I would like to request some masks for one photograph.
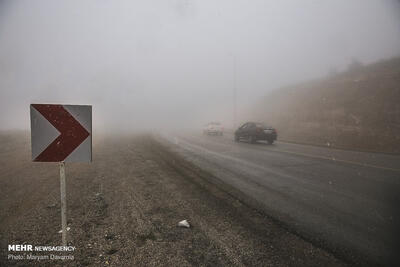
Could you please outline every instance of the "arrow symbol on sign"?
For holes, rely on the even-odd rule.
[[[32,106],[60,132],[60,135],[44,150],[33,160],[35,161],[63,161],[91,134],[61,105],[32,104]]]

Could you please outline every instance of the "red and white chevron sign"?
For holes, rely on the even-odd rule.
[[[31,128],[32,160],[39,162],[90,162],[92,158],[92,107],[85,105],[68,105],[46,104],[30,104]]]

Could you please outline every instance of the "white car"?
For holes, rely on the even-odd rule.
[[[203,134],[212,135],[221,135],[222,137],[224,129],[220,122],[211,122],[207,124],[206,124],[203,130]]]

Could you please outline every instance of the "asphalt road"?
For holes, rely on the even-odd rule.
[[[200,167],[210,172],[223,181],[233,186],[257,201],[265,212],[299,235],[354,263],[391,265],[395,263],[398,251],[400,233],[398,229],[400,219],[398,206],[400,202],[400,156],[394,155],[349,151],[281,142],[277,142],[271,145],[261,142],[254,144],[243,142],[235,143],[231,134],[221,136],[208,136],[193,132],[175,134],[166,134],[162,137],[168,140],[173,150]]]

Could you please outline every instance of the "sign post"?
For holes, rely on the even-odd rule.
[[[31,130],[32,158],[33,162],[58,162],[60,170],[61,217],[62,235],[62,245],[67,246],[67,213],[66,190],[65,162],[91,162],[92,158],[92,106],[74,105],[38,104],[30,104]]]
[[[62,245],[65,246],[67,245],[67,218],[66,212],[67,208],[66,197],[66,187],[65,168],[65,161],[64,163],[63,161],[59,163],[60,169],[60,182],[61,202],[61,214],[62,234]]]

